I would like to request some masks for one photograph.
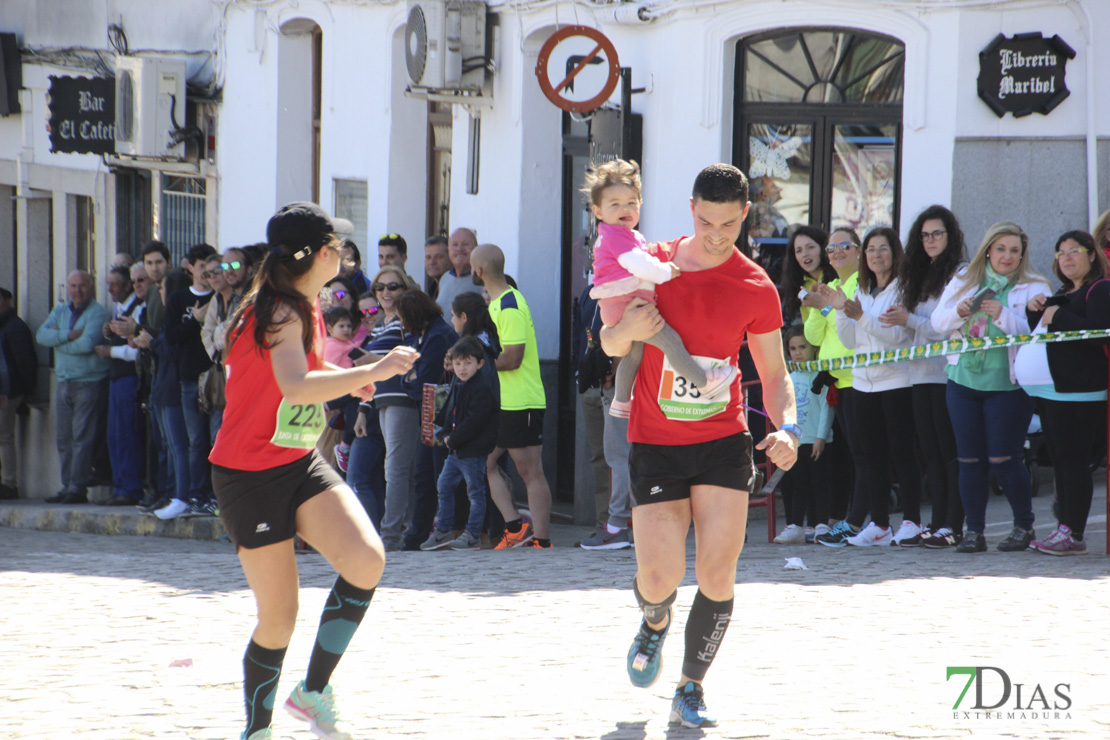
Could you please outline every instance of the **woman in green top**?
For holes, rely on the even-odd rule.
[[[854,230],[844,228],[833,231],[825,250],[838,277],[827,285],[815,284],[812,291],[821,299],[815,310],[811,310],[804,324],[805,339],[819,348],[818,359],[836,358],[852,354],[839,339],[836,326],[837,311],[828,303],[831,296],[843,296],[850,299],[856,294],[862,243]],[[838,392],[837,413],[839,428],[851,454],[855,470],[862,470],[862,451],[851,432],[852,394],[852,369],[832,371]],[[830,513],[833,519],[842,521],[846,517],[849,503],[847,493],[851,489],[854,496],[864,496],[861,479],[853,473],[851,477],[837,477],[831,488]],[[846,522],[840,521],[829,531],[816,536],[816,542],[835,547],[846,546],[848,537],[857,533]],[[850,487],[849,482],[853,477],[856,481]]]
[[[1033,401],[1017,383],[1013,365],[1017,347],[989,349],[948,356],[946,399],[956,438],[959,469],[959,487],[966,514],[967,531],[956,552],[969,553],[986,551],[984,534],[986,507],[989,495],[988,472],[993,472],[1009,501],[1015,522],[1010,536],[997,546],[1001,551],[1024,551],[1034,539],[1031,499],[1031,480],[1022,458],[1024,441],[1033,411]],[[953,337],[999,337],[1030,332],[1025,307],[1034,296],[1052,292],[1046,280],[1029,269],[1028,237],[1017,224],[1002,221],[989,228],[975,257],[949,281],[931,318],[932,327],[938,332],[953,332]]]

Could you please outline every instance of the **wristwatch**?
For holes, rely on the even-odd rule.
[[[784,431],[789,433],[795,437],[796,441],[800,442],[801,430],[796,423],[786,423],[779,427],[778,431]]]

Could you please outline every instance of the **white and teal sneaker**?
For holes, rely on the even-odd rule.
[[[632,684],[637,687],[646,688],[654,684],[658,678],[661,670],[662,660],[661,649],[670,627],[673,619],[673,609],[668,608],[668,615],[667,624],[661,632],[657,632],[648,627],[646,621],[641,621],[641,626],[628,652],[627,659],[627,671]]]
[[[248,738],[245,733],[241,734],[241,740],[273,740],[273,733],[270,727],[255,731]]]
[[[312,733],[325,740],[353,740],[353,736],[340,727],[340,721],[334,703],[334,696],[331,685],[326,686],[322,692],[310,692],[305,689],[303,679],[293,691],[285,703],[285,708],[294,718],[309,722]]]
[[[716,718],[708,714],[701,685],[690,680],[683,686],[676,689],[669,720],[670,725],[679,724],[685,727],[690,728],[714,727],[718,724]]]

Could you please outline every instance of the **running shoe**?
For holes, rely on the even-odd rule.
[[[705,727],[716,727],[717,719],[708,713],[704,699],[702,686],[694,681],[689,681],[683,686],[676,689],[672,705],[669,722],[671,725],[680,724],[685,727],[695,729]]]
[[[830,547],[846,547],[848,538],[857,534],[851,528],[845,519],[835,525],[825,534],[815,536],[815,542]]]
[[[963,539],[961,534],[955,532],[950,528],[946,527],[942,527],[931,533],[922,540],[922,546],[927,549],[944,549],[957,546]]]
[[[427,540],[420,544],[419,549],[425,551],[441,549],[447,548],[454,540],[449,530],[440,531],[434,528]]]
[[[610,533],[606,527],[602,527],[596,532],[581,541],[580,546],[584,549],[593,550],[616,549],[623,549],[633,547],[629,528],[624,528],[615,533]]]
[[[253,733],[248,737],[246,736],[245,731],[241,734],[241,740],[273,740],[272,728],[265,728],[264,729],[258,730]]]
[[[295,718],[309,722],[311,731],[324,740],[353,740],[353,736],[340,727],[340,721],[335,707],[332,687],[328,685],[320,692],[305,691],[303,679],[286,700],[285,708]]]
[[[334,450],[337,466],[339,470],[345,473],[347,472],[350,453],[350,446],[342,443],[337,444]]]
[[[1035,539],[1035,533],[1033,529],[1026,530],[1016,525],[1009,536],[997,545],[997,549],[1004,552],[1014,552],[1026,550]]]
[[[803,527],[795,524],[788,524],[779,535],[774,538],[773,542],[777,544],[803,544],[805,541],[805,531]]]
[[[447,543],[446,548],[452,550],[477,550],[481,549],[481,538],[463,530],[459,536]]]
[[[916,540],[914,544],[906,545],[905,541],[914,538],[918,538],[923,530],[918,524],[908,520],[903,520],[898,530],[893,536],[891,544],[899,546],[916,546],[920,543],[920,539]]]
[[[732,384],[737,375],[737,368],[731,365],[711,369],[706,371],[707,382],[705,386],[698,389],[701,396],[707,399],[714,400],[728,395]]]
[[[533,538],[520,547],[524,549],[532,548],[539,549],[550,549],[554,547],[553,543],[549,540],[547,545],[541,544],[538,539]]]
[[[823,535],[827,535],[830,531],[830,528],[827,524],[821,523],[813,527],[812,536],[810,536],[809,528],[806,528],[806,542],[810,544],[815,543],[817,538]]]
[[[653,685],[659,677],[662,663],[662,646],[673,620],[673,608],[668,608],[667,625],[660,631],[652,630],[643,619],[628,653],[627,660],[627,671],[633,686],[647,688]]]
[[[804,539],[806,544],[813,544],[816,534],[816,529],[813,527],[808,527],[808,526],[804,528]]]
[[[890,545],[893,541],[893,535],[890,527],[880,527],[872,522],[857,534],[846,539],[849,545],[860,547]]]
[[[932,530],[928,527],[922,527],[918,533],[914,536],[902,539],[895,543],[902,547],[921,547],[926,540],[932,536]],[[898,539],[896,534],[895,539]]]
[[[161,520],[171,520],[180,517],[189,511],[189,504],[182,500],[175,498],[170,503],[154,512],[154,515]]]
[[[1053,533],[1043,540],[1033,541],[1029,547],[1043,553],[1060,556],[1084,554],[1087,550],[1086,543],[1081,539],[1075,539],[1074,534],[1070,528],[1061,524]]]
[[[494,548],[496,550],[516,548],[524,546],[534,538],[534,532],[530,523],[526,519],[522,524],[521,529],[517,532],[511,532],[506,529],[502,538]]]
[[[987,548],[985,537],[983,534],[968,530],[966,531],[962,540],[956,547],[956,552],[961,553],[972,553],[985,552]]]

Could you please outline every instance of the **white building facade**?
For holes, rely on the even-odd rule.
[[[22,112],[0,119],[0,284],[15,287],[20,314],[36,325],[63,295],[64,273],[80,265],[96,271],[102,299],[105,268],[116,248],[131,252],[156,235],[183,252],[189,238],[223,248],[262,241],[266,218],[285,200],[312,199],[355,222],[367,272],[373,267],[378,234],[398,232],[410,242],[409,272],[420,277],[423,238],[465,225],[505,251],[508,268],[532,307],[549,400],[548,471],[565,501],[586,479],[574,473],[575,395],[569,354],[571,310],[585,283],[588,223],[577,188],[589,156],[631,155],[644,166],[642,232],[651,240],[690,232],[689,189],[698,170],[714,161],[732,162],[752,174],[754,211],[747,236],[758,245],[782,244],[785,224],[806,221],[826,226],[893,224],[903,235],[918,211],[935,202],[954,208],[973,246],[991,222],[1013,219],[1031,233],[1036,265],[1047,272],[1056,235],[1091,224],[1110,204],[1110,98],[1110,48],[1093,44],[1095,29],[1110,25],[1110,4],[1096,0],[675,0],[668,2],[489,2],[486,7],[486,55],[475,61],[488,78],[481,95],[455,103],[406,94],[409,3],[306,0],[213,3],[124,1],[55,3],[18,0],[0,7],[0,32],[16,33],[22,54]],[[202,131],[183,161],[136,161],[123,157],[51,153],[45,126],[50,75],[96,75],[109,69],[62,67],[75,62],[57,50],[97,51],[111,69],[117,50],[104,37],[113,23],[126,30],[131,54],[184,59],[190,80],[190,123]],[[571,24],[596,28],[612,42],[632,94],[617,85],[601,114],[566,114],[544,96],[535,73],[542,46],[556,30]],[[1061,41],[1074,52],[1051,83],[1071,91],[1046,114],[999,115],[979,96],[980,56],[997,38],[1031,33]],[[49,469],[52,436],[45,392],[22,432],[31,469]],[[549,79],[557,85],[593,46],[571,39],[556,45],[546,62]],[[600,91],[610,61],[603,54],[576,76],[568,100],[585,100]],[[31,493],[52,493],[47,477]],[[443,2],[420,2],[431,15]]]

